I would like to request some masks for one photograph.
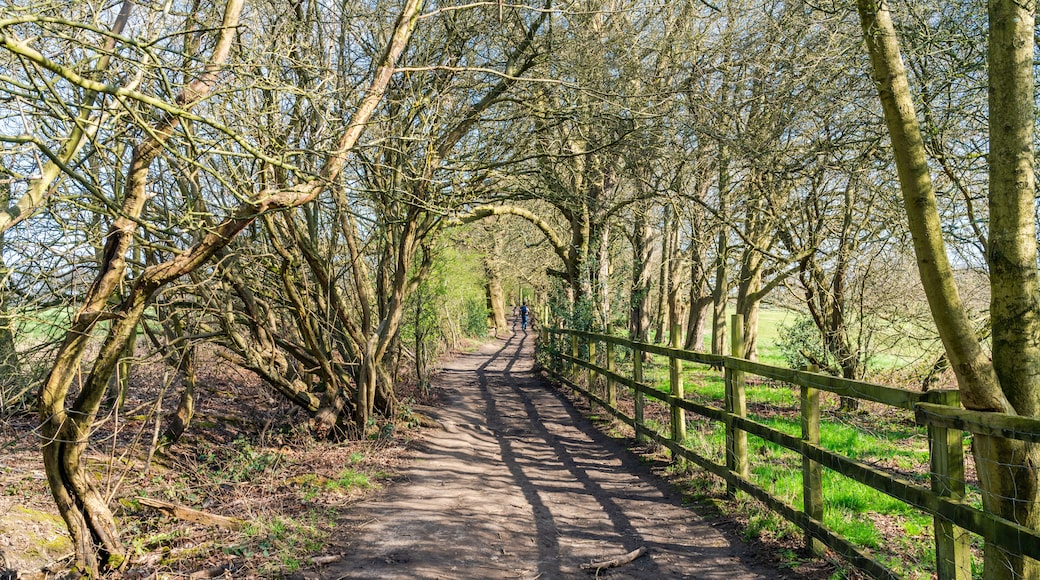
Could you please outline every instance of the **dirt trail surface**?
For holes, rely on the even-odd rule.
[[[775,569],[763,568],[749,548],[732,540],[706,520],[681,505],[679,498],[621,445],[605,436],[532,371],[534,333],[520,333],[449,362],[436,383],[446,391],[447,405],[432,412],[445,429],[433,431],[418,444],[400,480],[374,500],[361,503],[344,521],[343,560],[321,572],[325,578],[588,578],[596,575],[581,568],[582,563],[613,558],[645,546],[648,553],[621,567],[602,570],[598,577],[649,579],[674,578],[725,579],[776,578],[784,576]]]

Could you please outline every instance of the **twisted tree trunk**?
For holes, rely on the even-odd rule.
[[[148,197],[146,189],[150,167],[179,125],[180,118],[170,113],[153,127],[144,140],[135,147],[127,175],[121,210],[108,232],[100,270],[86,294],[39,394],[43,458],[50,488],[58,508],[69,529],[76,550],[74,568],[90,576],[122,567],[127,561],[112,514],[82,466],[82,458],[103,395],[118,361],[155,292],[173,280],[198,269],[232,241],[239,233],[266,212],[310,202],[339,175],[349,154],[386,90],[396,58],[402,53],[417,19],[423,0],[409,0],[397,22],[393,36],[381,57],[372,82],[338,144],[339,148],[327,160],[319,177],[289,190],[279,191],[245,203],[208,232],[194,247],[166,262],[149,266],[134,282],[129,294],[117,307],[109,311],[109,301],[126,281],[127,255]],[[219,37],[205,71],[185,88],[175,101],[180,110],[189,110],[212,91],[234,42],[243,0],[228,0]],[[78,374],[93,330],[101,320],[112,320],[110,329],[71,409],[66,410],[66,400],[71,385]],[[98,83],[83,79],[84,86],[104,88]]]

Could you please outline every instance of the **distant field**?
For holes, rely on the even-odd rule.
[[[924,341],[909,338],[918,333],[905,329],[882,329],[877,331],[872,340],[872,350],[867,379],[871,380],[872,376],[884,377],[878,380],[884,381],[894,373],[915,365],[927,367],[935,361],[938,351],[937,339]],[[759,361],[765,364],[784,367],[789,366],[777,344],[786,327],[793,325],[803,314],[791,309],[765,305],[759,312],[759,334],[758,351]],[[702,338],[702,351],[710,351],[711,329],[709,321]],[[726,315],[727,325],[733,312],[731,308]],[[727,342],[729,336],[727,328]]]
[[[787,308],[763,308],[759,314],[759,357],[763,363],[781,366],[787,366],[784,362],[779,350],[776,346],[777,339],[780,335],[782,326],[792,324],[799,314]],[[710,350],[711,338],[711,326],[710,319],[706,325],[702,339],[702,350],[706,351]],[[726,315],[727,325],[728,325],[734,310],[728,309]],[[727,342],[729,335],[727,329]]]

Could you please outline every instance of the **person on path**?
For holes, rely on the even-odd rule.
[[[522,330],[526,331],[528,322],[529,314],[529,309],[525,301],[520,308],[521,324]]]

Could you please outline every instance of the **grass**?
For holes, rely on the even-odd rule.
[[[823,475],[824,524],[837,534],[870,551],[898,574],[912,578],[926,570],[934,570],[934,549],[932,545],[932,518],[904,503],[826,468]],[[916,480],[919,485],[927,486],[927,440],[923,437],[907,438],[907,429],[900,427],[873,436],[851,425],[831,422],[821,425],[821,445],[836,452],[873,465],[888,467],[893,471],[904,471],[907,467],[924,468],[912,473],[899,473],[900,478]],[[748,444],[752,482],[795,509],[801,509],[803,500],[802,461],[800,456],[766,440],[749,435]],[[722,424],[693,421],[684,444],[698,454],[719,463],[724,460],[725,430]],[[749,514],[747,532],[753,536],[788,537],[802,534],[795,527],[754,501],[739,508]],[[796,419],[774,416],[752,418],[777,430],[798,436],[801,428]]]
[[[930,517],[902,502],[826,468],[823,473],[824,525],[853,543],[872,551],[889,566],[900,574],[913,574],[930,561],[934,570],[934,549],[931,544],[932,521]],[[821,445],[844,456],[897,473],[899,477],[927,486],[928,446],[924,432],[900,422],[865,426],[848,422],[831,420],[821,423]],[[800,456],[766,440],[748,435],[748,445],[751,467],[751,480],[788,505],[801,509],[803,499],[802,460]],[[800,438],[801,429],[796,392],[793,388],[759,386],[747,388],[748,417],[778,431]],[[725,445],[725,429],[722,424],[695,421],[689,430],[685,444],[696,453],[719,463],[723,460]],[[794,533],[794,527],[777,516],[764,516],[769,513],[763,506],[753,511],[749,532],[781,537]],[[686,386],[688,398],[721,408],[722,398],[719,381],[689,381]],[[904,562],[908,554],[914,554],[909,563]]]
[[[789,309],[773,308],[764,308],[759,311],[759,346],[758,355],[761,363],[780,366],[786,366],[782,354],[776,344],[783,326],[791,324],[799,314]],[[710,324],[707,324],[702,339],[702,346],[704,351],[710,350],[711,338],[711,331]],[[732,310],[728,310],[726,314],[727,325],[731,319]]]
[[[389,477],[386,472],[375,468],[369,453],[358,450],[342,453],[336,444],[312,442],[315,456],[330,458],[341,452],[333,475],[321,475],[330,466],[320,463],[313,466],[296,463],[312,456],[288,452],[274,447],[261,447],[254,437],[239,436],[222,445],[211,444],[203,439],[189,457],[197,462],[191,471],[195,477],[189,481],[169,477],[168,473],[153,473],[151,485],[165,499],[190,506],[205,505],[207,498],[214,503],[225,504],[233,500],[221,494],[233,494],[243,503],[247,497],[280,497],[276,506],[262,502],[250,510],[249,524],[240,532],[210,537],[196,529],[158,527],[159,519],[132,523],[128,530],[134,537],[131,543],[135,557],[149,556],[159,565],[177,569],[195,561],[221,559],[216,555],[237,556],[250,563],[239,573],[269,577],[285,577],[310,564],[311,556],[323,550],[336,527],[339,509],[380,487],[379,481]],[[122,498],[119,503],[127,515],[141,512],[134,499]]]
[[[899,575],[910,578],[928,578],[935,570],[932,517],[902,502],[831,470],[823,469],[824,525],[867,551]],[[864,402],[864,413],[838,413],[838,397],[824,392],[821,447],[927,488],[929,480],[928,442],[925,431],[914,424],[911,413]],[[757,437],[748,436],[752,481],[786,504],[800,510],[802,506],[802,458],[795,453]],[[801,437],[799,388],[750,376],[745,387],[749,418],[790,436]],[[705,366],[683,362],[684,398],[717,409],[724,406],[725,384],[723,373]],[[687,412],[687,437],[685,445],[699,455],[720,464],[725,460],[725,427]],[[787,366],[776,344],[784,325],[793,321],[797,314],[786,310],[763,310],[760,315],[758,358],[764,365]],[[747,516],[746,533],[756,536],[788,537],[802,532],[757,502],[749,501],[738,508]],[[667,358],[653,355],[643,369],[646,382],[665,394],[671,391]],[[904,354],[875,359],[895,364],[905,359]],[[659,433],[668,434],[667,420],[653,426]],[[710,489],[699,489],[693,496],[713,494]],[[624,364],[616,367],[625,375]]]
[[[300,517],[275,516],[255,518],[243,532],[240,542],[224,548],[225,553],[248,558],[261,555],[269,561],[259,570],[263,575],[282,575],[296,571],[306,564],[308,555],[321,550],[335,527],[335,519],[325,512],[314,510]]]
[[[908,337],[920,335],[921,331],[917,328],[893,328],[889,322],[877,330],[873,343],[875,351],[871,355],[868,365],[869,373],[888,374],[895,369],[903,369],[923,364],[930,365],[938,355],[939,339],[930,340],[912,339]],[[781,350],[777,345],[785,327],[792,325],[802,314],[790,309],[765,306],[759,310],[758,343],[758,359],[764,364],[784,367],[788,366]],[[704,352],[709,351],[711,342],[710,320],[705,329],[701,345]],[[729,324],[734,310],[728,309],[726,315],[727,326]],[[727,328],[727,334],[732,329]]]
[[[374,486],[366,474],[347,468],[342,471],[336,479],[329,480],[324,486],[325,491],[344,492],[354,489],[368,489]]]

